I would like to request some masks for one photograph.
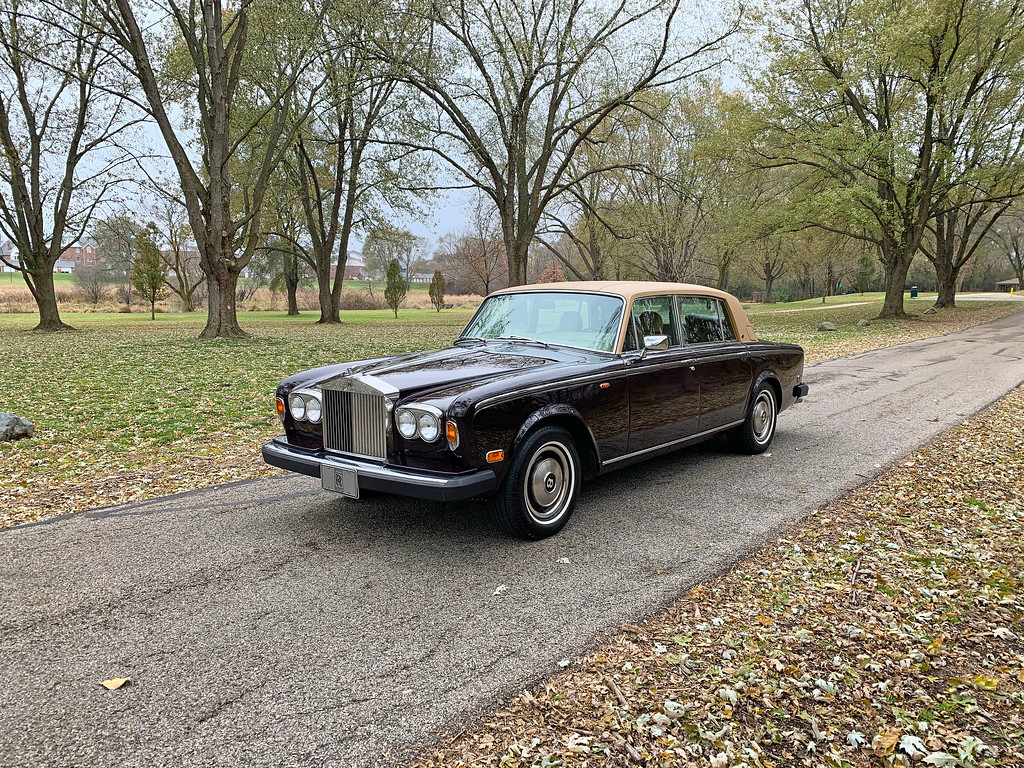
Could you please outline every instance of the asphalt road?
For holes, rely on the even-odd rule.
[[[1024,381],[1024,313],[963,332],[809,367],[810,397],[784,414],[771,455],[739,458],[715,442],[606,476],[585,488],[576,516],[557,538],[529,545],[491,532],[480,504],[447,506],[380,497],[353,503],[321,492],[313,481],[295,476],[242,483],[0,531],[0,763],[4,766],[358,766],[374,764],[459,723],[557,669],[557,662],[591,648],[606,629],[650,614],[695,582],[715,575],[804,514],[877,473],[885,465]],[[133,684],[108,692],[99,681],[131,675]]]

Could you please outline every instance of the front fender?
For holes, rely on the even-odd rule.
[[[579,410],[567,403],[556,403],[539,408],[528,416],[513,439],[511,450],[513,454],[533,429],[542,424],[553,423],[567,429],[573,437],[582,461],[588,474],[593,474],[600,465],[600,452],[596,438],[589,424]]]

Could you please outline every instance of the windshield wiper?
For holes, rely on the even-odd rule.
[[[499,340],[506,340],[530,342],[542,345],[545,348],[549,348],[549,344],[543,341],[526,337],[511,335],[506,335],[498,337]]]
[[[460,342],[468,341],[479,342],[485,344],[489,340],[481,337],[463,336],[459,336],[455,341],[456,344]]]

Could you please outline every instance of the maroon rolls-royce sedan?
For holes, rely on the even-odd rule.
[[[355,499],[366,489],[445,502],[487,495],[494,523],[515,536],[534,540],[557,533],[572,515],[582,480],[726,432],[737,449],[747,453],[765,452],[774,437],[778,414],[809,392],[802,380],[804,354],[799,346],[758,341],[738,300],[724,292],[689,284],[629,282],[577,282],[525,286],[499,291],[486,298],[459,338],[447,349],[323,367],[291,376],[277,387],[277,410],[286,434],[262,447],[263,458],[271,465],[320,478],[324,488]]]

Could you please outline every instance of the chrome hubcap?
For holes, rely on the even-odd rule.
[[[755,440],[760,444],[764,444],[770,438],[774,428],[774,418],[775,406],[773,397],[766,391],[762,391],[755,401],[752,411],[752,426]]]
[[[576,482],[575,469],[570,457],[562,444],[557,442],[551,442],[542,446],[535,452],[532,463],[525,477],[524,495],[528,512],[539,523],[549,523],[559,518],[567,509]]]

